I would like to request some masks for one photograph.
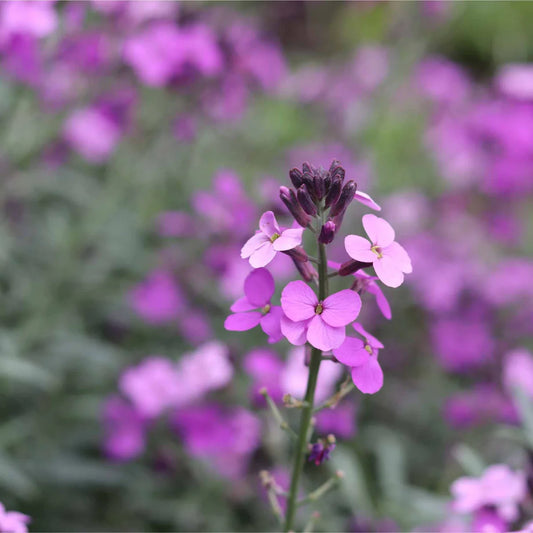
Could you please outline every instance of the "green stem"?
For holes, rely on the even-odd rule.
[[[322,357],[322,351],[313,347],[311,352],[311,356],[306,393],[304,400],[306,405],[303,407],[296,448],[292,476],[287,505],[284,532],[292,531],[296,511],[298,504],[298,491],[300,479],[304,464],[307,451],[310,425],[313,413],[315,392],[320,365]],[[319,285],[318,289],[319,295],[319,300],[322,301],[327,297],[328,293],[327,261],[325,245],[318,242],[319,261],[318,263]]]

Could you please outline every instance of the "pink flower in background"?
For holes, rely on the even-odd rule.
[[[363,215],[363,225],[371,241],[356,235],[348,235],[345,239],[345,247],[348,254],[351,258],[358,261],[372,263],[379,279],[386,285],[390,287],[398,287],[404,282],[404,273],[412,272],[411,260],[403,247],[398,243],[394,241],[395,232],[388,222],[372,214]]]
[[[509,64],[503,66],[497,74],[496,84],[502,93],[509,97],[524,100],[533,100],[533,64]]]
[[[377,211],[381,211],[381,207],[366,193],[362,192],[364,191],[357,190],[354,196],[354,200],[355,200],[368,207]]]
[[[224,328],[230,331],[245,331],[260,325],[263,330],[269,337],[269,342],[273,343],[279,341],[282,337],[280,326],[280,321],[282,314],[280,306],[272,306],[270,302],[275,290],[275,285],[273,277],[267,269],[263,268],[259,268],[252,271],[247,277],[244,283],[244,288],[245,296],[239,299],[230,307],[234,314],[228,316],[225,321]]]
[[[87,108],[74,111],[68,118],[64,125],[63,132],[64,138],[72,148],[88,161],[92,163],[103,163],[109,158],[119,141],[122,135],[120,130],[116,123],[99,110],[95,108]]]
[[[360,334],[364,340],[352,337],[347,337],[341,346],[333,350],[333,354],[338,361],[350,367],[353,381],[356,386],[362,393],[373,394],[379,391],[383,385],[383,372],[378,361],[378,354],[380,349],[384,347],[382,343],[368,332],[358,323],[354,323],[353,326],[356,332]]]
[[[107,455],[111,458],[120,461],[127,461],[137,457],[145,450],[146,440],[147,420],[132,404],[117,396],[113,396],[107,400],[104,410],[103,417],[106,437],[105,435],[104,449]]]
[[[453,504],[454,510],[460,513],[470,513],[475,512],[485,506],[493,506],[498,515],[508,523],[515,521],[519,514],[519,505],[527,496],[526,478],[522,472],[514,472],[507,465],[497,464],[489,467],[485,470],[480,478],[464,477],[457,479],[452,485],[450,489],[454,499]]]
[[[27,525],[31,520],[29,516],[16,511],[6,511],[4,505],[0,503],[0,531],[3,533],[27,533],[28,530]]]
[[[55,31],[58,23],[54,2],[48,1],[27,1],[14,0],[2,2],[0,14],[0,42],[14,35],[30,35],[37,38],[46,37]]]
[[[527,350],[522,348],[511,351],[504,357],[503,377],[503,381],[507,390],[512,393],[517,387],[533,399],[533,355]]]
[[[323,301],[319,301],[314,291],[302,280],[290,282],[284,289],[281,298],[281,304],[284,314],[281,321],[281,331],[293,345],[303,345],[306,341],[319,350],[330,350],[341,345],[345,338],[345,326],[357,318],[361,308],[361,300],[358,294],[350,290],[343,290],[329,296]]]
[[[244,244],[241,251],[241,257],[249,260],[251,266],[255,268],[263,267],[270,263],[275,256],[277,252],[286,251],[293,249],[301,244],[304,228],[292,228],[281,230],[272,211],[268,211],[261,216],[259,223],[259,231]]]
[[[158,234],[165,237],[181,237],[190,236],[191,230],[194,226],[193,216],[183,211],[166,211],[159,214],[156,222]]]
[[[176,319],[178,315],[184,308],[184,298],[172,275],[168,272],[164,270],[155,270],[142,282],[138,285],[130,292],[129,299],[132,307],[136,313],[148,323],[156,325],[163,324]]]

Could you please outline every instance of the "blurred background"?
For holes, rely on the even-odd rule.
[[[256,391],[267,383],[277,402],[284,391],[302,395],[307,371],[287,341],[269,346],[262,332],[227,333],[222,325],[251,267],[238,254],[265,210],[272,209],[286,222],[277,189],[288,182],[288,170],[306,161],[326,167],[337,158],[362,190],[373,195],[412,258],[414,271],[399,290],[383,289],[393,308],[391,321],[382,316],[373,299],[365,299],[361,322],[386,344],[380,355],[386,385],[372,397],[357,392],[317,420],[318,433],[336,433],[338,444],[328,464],[306,467],[304,483],[313,487],[338,467],[347,475],[337,494],[317,503],[322,531],[450,531],[450,482],[496,461],[528,470],[527,448],[518,434],[521,416],[504,376],[510,356],[530,357],[533,310],[533,43],[531,2],[125,2],[96,0],[88,2],[0,2],[0,502],[31,516],[31,531],[263,531],[277,528],[259,483],[258,471],[269,468],[283,487],[288,483],[289,440],[270,418]],[[321,379],[322,400],[333,393],[343,371],[331,362]],[[366,208],[358,206],[344,222],[344,229],[358,234]],[[295,278],[283,257],[271,269],[280,283]],[[455,531],[472,530],[460,516]],[[344,261],[340,240],[335,259]]]

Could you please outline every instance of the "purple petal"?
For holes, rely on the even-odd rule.
[[[265,266],[269,264],[271,260],[275,257],[276,253],[272,246],[272,244],[269,240],[266,242],[253,252],[249,259],[250,265],[254,268],[260,268]]]
[[[262,316],[260,312],[250,312],[246,313],[238,313],[229,315],[226,319],[224,325],[225,329],[229,331],[245,331],[253,328],[258,325]]]
[[[230,310],[234,312],[234,313],[250,311],[255,309],[259,306],[256,306],[251,304],[246,296],[244,296],[235,301],[230,308]]]
[[[374,394],[382,388],[383,384],[383,373],[376,357],[370,357],[366,364],[352,368],[351,373],[353,381],[356,386],[361,392],[369,394]]]
[[[376,283],[372,283],[367,286],[367,292],[374,294],[378,307],[383,315],[386,319],[390,320],[392,316],[391,308],[389,303],[380,287]]]
[[[315,308],[318,303],[318,299],[314,291],[304,282],[300,280],[288,283],[281,293],[281,306],[286,316],[293,321],[299,321],[309,319],[315,315]]]
[[[400,286],[404,280],[404,275],[400,269],[390,257],[385,255],[378,259],[373,264],[376,273],[379,279],[386,285],[393,288]]]
[[[247,258],[251,256],[254,251],[264,244],[269,241],[268,237],[264,234],[260,232],[255,233],[243,246],[241,250],[241,258]]]
[[[375,337],[364,329],[360,323],[354,323],[352,325],[355,331],[365,338],[368,343],[374,348],[379,349],[384,348],[384,345]]]
[[[297,346],[305,344],[306,340],[306,336],[307,328],[309,320],[299,321],[296,322],[291,320],[284,315],[282,315],[280,322],[281,330],[283,334],[287,339],[290,343]]]
[[[302,240],[302,235],[305,228],[295,228],[293,229],[287,229],[282,232],[280,237],[273,242],[273,246],[276,251],[284,251],[292,249],[301,244]]]
[[[370,353],[364,348],[364,343],[362,340],[352,337],[346,337],[342,345],[335,349],[333,349],[333,354],[337,359],[341,363],[351,367],[359,366],[366,363],[370,357]]]
[[[383,248],[389,246],[394,241],[395,235],[394,229],[392,227],[387,221],[372,214],[367,214],[362,217],[363,226],[373,244],[377,245]]]
[[[355,320],[359,314],[361,307],[361,300],[359,295],[355,292],[349,289],[345,289],[331,295],[326,298],[323,303],[323,311],[321,315],[322,319],[329,325],[334,327],[345,326]]]
[[[402,272],[407,273],[412,273],[412,266],[410,258],[406,250],[397,242],[392,242],[389,246],[382,250],[382,254],[390,257],[398,266]]]
[[[345,327],[334,327],[330,326],[323,321],[320,315],[315,315],[310,321],[307,332],[307,339],[310,344],[316,348],[321,350],[326,351],[339,347],[344,342],[345,336]]]
[[[367,262],[372,262],[377,259],[377,255],[371,251],[372,244],[368,240],[363,237],[355,235],[347,235],[344,242],[346,251],[351,258],[358,261]]]
[[[259,227],[262,232],[268,236],[268,238],[272,237],[275,233],[280,234],[281,232],[280,228],[272,211],[266,211],[261,217],[259,223]]]
[[[245,280],[244,285],[244,292],[249,302],[257,308],[262,307],[269,303],[275,291],[275,283],[272,275],[266,268],[259,268],[252,271]]]
[[[368,194],[358,190],[355,195],[354,199],[359,202],[366,206],[378,211],[381,211],[381,208]]]
[[[275,343],[279,341],[283,336],[280,323],[283,313],[280,306],[273,306],[268,313],[263,316],[260,321],[261,328],[263,329],[264,333],[268,335],[269,339],[268,340],[269,343]]]

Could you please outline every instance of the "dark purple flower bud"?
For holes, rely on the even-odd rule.
[[[322,226],[318,239],[319,242],[323,244],[329,244],[334,240],[336,227],[333,221],[329,220]]]
[[[308,260],[308,256],[303,247],[302,246],[298,246],[290,250],[283,252],[290,256],[292,258],[297,261],[303,262],[307,262]]]
[[[305,171],[302,175],[302,183],[305,184],[309,192],[309,193],[313,195],[314,191],[314,180],[313,175],[309,172]]]
[[[310,195],[307,187],[304,183],[297,191],[297,198],[300,205],[307,214],[314,217],[317,215],[317,208]]]
[[[313,176],[313,191],[316,198],[320,201],[325,195],[326,191],[325,176],[323,172],[319,171]]]
[[[318,466],[325,461],[329,460],[331,452],[334,450],[336,445],[334,435],[329,435],[325,443],[321,438],[315,443],[311,446],[310,452],[308,460]]]
[[[289,176],[292,183],[297,190],[302,184],[303,183],[302,178],[302,173],[299,169],[295,168],[294,168],[289,171]]]
[[[345,177],[345,170],[340,164],[338,161],[334,161],[331,166],[329,172],[332,179],[339,178],[343,181]]]
[[[280,190],[280,198],[294,218],[302,227],[306,227],[311,221],[311,217],[305,213],[298,202],[295,194],[293,190],[281,185]]]
[[[357,185],[352,179],[345,184],[337,201],[332,205],[330,213],[330,217],[334,217],[338,215],[344,214],[346,209],[353,199],[356,193]]]
[[[338,177],[332,180],[331,184],[327,193],[325,203],[325,207],[327,208],[337,202],[341,193],[342,185],[342,179]]]
[[[312,174],[314,169],[313,168],[308,162],[304,162],[302,165],[302,169],[303,173],[307,173]]]
[[[307,255],[301,246],[291,250],[285,252],[293,261],[295,266],[304,280],[309,282],[314,279],[318,279],[318,274],[316,270],[311,263],[307,260]]]
[[[363,268],[367,267],[372,266],[372,263],[361,262],[351,259],[342,264],[337,272],[341,276],[345,276],[350,275]]]

